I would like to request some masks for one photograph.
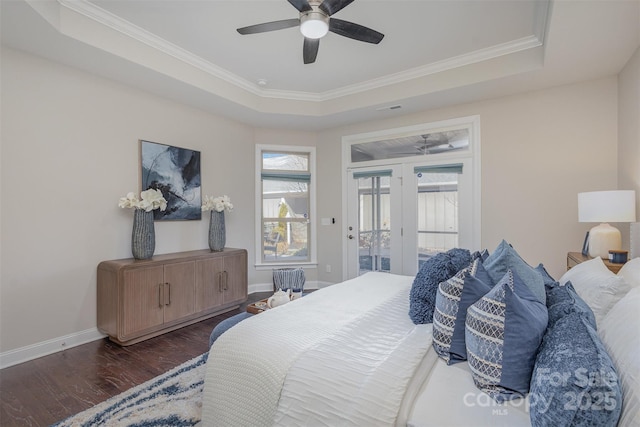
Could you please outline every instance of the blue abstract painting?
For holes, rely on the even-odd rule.
[[[140,140],[142,191],[151,188],[161,191],[167,202],[167,208],[164,212],[159,209],[154,210],[154,220],[201,220],[201,197],[200,152],[188,149]]]

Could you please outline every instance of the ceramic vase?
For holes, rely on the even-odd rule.
[[[134,258],[142,260],[151,258],[153,256],[155,248],[155,240],[154,217],[153,211],[146,212],[145,210],[139,209],[134,209],[134,215],[132,235],[132,253]]]
[[[219,212],[211,209],[210,223],[209,228],[209,246],[212,251],[222,251],[226,243],[226,239],[225,220],[224,211]]]

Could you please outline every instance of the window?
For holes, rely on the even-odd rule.
[[[257,264],[308,264],[314,262],[314,245],[315,229],[313,225],[315,202],[315,186],[313,178],[315,167],[315,149],[306,147],[258,146],[256,152],[258,171],[256,184],[258,204],[261,208],[257,213],[257,224],[258,236],[256,240]]]
[[[344,278],[351,278],[368,271],[388,271],[399,274],[414,275],[423,262],[438,253],[458,246],[474,250],[480,247],[480,120],[477,115],[442,121],[343,137],[343,204],[346,208],[347,239],[343,243]]]

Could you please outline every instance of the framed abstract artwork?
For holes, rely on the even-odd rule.
[[[167,202],[167,207],[166,211],[154,210],[154,220],[201,220],[201,182],[200,167],[201,157],[198,151],[141,140],[140,141],[141,179],[141,187],[143,191],[152,188],[161,191]]]

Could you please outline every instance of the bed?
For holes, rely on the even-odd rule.
[[[450,364],[434,349],[434,322],[416,324],[409,315],[417,277],[403,276],[384,273],[368,273],[360,277],[319,290],[291,303],[280,306],[244,320],[221,335],[210,349],[204,388],[202,426],[412,426],[514,426],[561,425],[568,415],[572,420],[563,425],[580,425],[584,419],[595,423],[604,411],[594,412],[583,404],[574,411],[558,410],[551,403],[540,410],[539,397],[566,404],[562,397],[573,391],[570,384],[549,383],[549,369],[542,353],[532,355],[536,364],[531,379],[531,393],[502,401],[479,388],[469,363],[465,361]],[[640,259],[631,260],[621,276],[602,270],[596,261],[575,267],[555,284],[569,289],[567,274],[574,288],[580,289],[581,282],[588,283],[583,288],[611,285],[612,278],[627,285],[608,300],[605,308],[598,307],[598,333],[618,372],[615,385],[620,400],[612,401],[618,408],[605,414],[616,419],[611,425],[640,426],[640,408],[638,396],[640,371],[637,355],[640,348],[638,328],[640,301]],[[563,304],[560,324],[573,317],[585,324],[583,313]],[[554,345],[545,319],[545,330],[540,349]],[[602,295],[590,289],[586,298],[602,303]],[[594,396],[603,390],[591,386],[580,390]],[[545,352],[556,356],[562,351],[554,347]]]

